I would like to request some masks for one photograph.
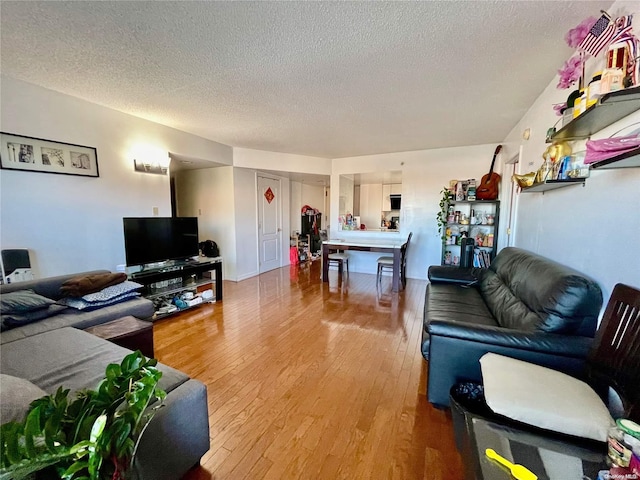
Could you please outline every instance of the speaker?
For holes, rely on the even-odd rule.
[[[6,249],[1,251],[3,277],[3,281],[7,283],[30,280],[34,278],[31,268],[31,266],[28,249]]]
[[[463,238],[461,241],[460,264],[460,267],[465,268],[469,268],[473,266],[473,258],[474,252],[475,242],[473,238]]]

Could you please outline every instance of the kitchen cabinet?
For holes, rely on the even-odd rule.
[[[402,184],[382,184],[382,211],[391,211],[390,195],[397,194],[402,194]]]
[[[497,247],[500,203],[498,200],[479,200],[475,201],[449,201],[449,213],[445,227],[445,233],[442,250],[442,265],[459,265],[463,262],[462,239],[466,237],[474,240],[472,266],[485,268],[489,266],[496,254]]]
[[[382,205],[382,196],[383,184],[362,184],[360,187],[360,222],[370,229],[375,228],[380,228]]]

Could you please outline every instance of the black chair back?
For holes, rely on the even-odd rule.
[[[411,240],[412,236],[412,232],[410,232],[408,236],[407,240],[401,247],[401,280],[403,287],[403,289],[406,288],[406,258],[409,244]]]
[[[589,383],[601,389],[612,387],[621,398],[624,410],[625,417],[640,423],[640,290],[623,284],[617,284],[614,288],[608,303],[602,320],[597,332],[587,360],[587,374]]]

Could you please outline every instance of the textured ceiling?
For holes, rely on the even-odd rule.
[[[500,142],[548,84],[571,53],[562,36],[584,18],[610,6],[612,2],[513,1],[373,2],[165,2],[141,1],[61,2],[1,1],[0,67],[3,74],[233,146],[333,158],[369,154]]]

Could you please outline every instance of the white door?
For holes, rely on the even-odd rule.
[[[503,172],[501,188],[503,193],[500,209],[500,228],[498,245],[498,249],[508,246],[515,246],[516,214],[519,196],[517,187],[515,183],[512,179],[512,175],[519,172],[520,163],[523,147],[520,145],[517,152],[509,153],[512,158],[506,157],[502,170]]]
[[[258,176],[258,230],[259,252],[259,272],[261,273],[281,267],[282,236],[281,221],[281,191],[280,180],[266,177]]]

